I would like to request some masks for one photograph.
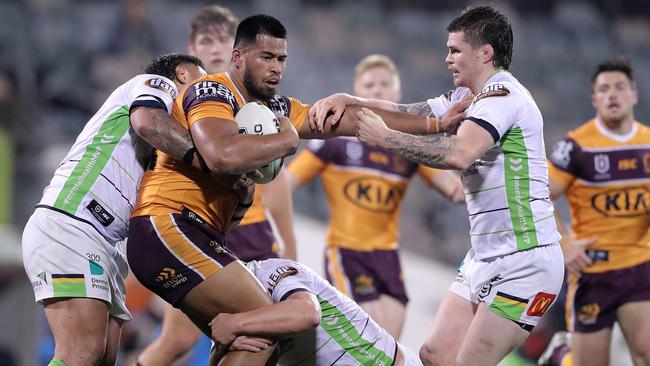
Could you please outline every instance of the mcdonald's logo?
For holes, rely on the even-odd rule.
[[[532,302],[527,312],[527,316],[536,316],[540,317],[544,315],[547,310],[548,310],[557,296],[554,294],[550,294],[542,292],[539,292],[535,297]]]

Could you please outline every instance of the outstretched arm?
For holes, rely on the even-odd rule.
[[[476,160],[495,144],[493,137],[483,128],[471,121],[467,121],[460,126],[457,135],[448,136],[436,135],[418,136],[393,130],[387,127],[381,117],[369,110],[365,109],[357,113],[359,120],[359,140],[372,146],[378,145],[400,154],[415,162],[428,166],[440,169],[450,169],[465,170]]]

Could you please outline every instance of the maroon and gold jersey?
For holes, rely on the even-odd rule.
[[[143,177],[136,206],[131,217],[164,215],[170,213],[181,213],[185,209],[192,211],[218,230],[222,232],[228,227],[237,203],[234,194],[216,184],[210,176],[159,151],[158,157],[154,170],[148,170]],[[181,92],[174,102],[173,115],[187,130],[199,120],[209,117],[222,119],[226,121],[221,123],[235,123],[235,115],[245,103],[235,86],[226,73],[219,73],[205,76],[195,81]],[[273,111],[287,116],[299,131],[308,114],[308,106],[295,99],[282,96],[275,96],[266,105]],[[259,212],[256,208],[252,214]]]
[[[327,246],[364,251],[397,249],[399,209],[409,182],[415,173],[419,172],[427,184],[431,184],[431,177],[439,171],[421,166],[388,150],[378,147],[371,147],[351,138],[335,138],[324,141],[313,140],[290,164],[288,170],[303,183],[308,181],[320,173],[322,182],[327,198],[330,211],[330,219],[327,240]]]
[[[650,128],[638,122],[634,123],[633,130],[628,136],[622,137],[611,134],[594,118],[568,134],[566,138],[557,143],[550,157],[549,172],[551,179],[566,186],[565,194],[567,198],[572,219],[572,229],[578,239],[596,236],[598,241],[586,251],[594,261],[593,265],[586,268],[585,272],[594,273],[630,267],[650,260]]]

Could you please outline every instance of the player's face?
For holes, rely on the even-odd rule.
[[[472,81],[477,79],[480,74],[480,67],[481,48],[475,48],[468,42],[464,38],[464,32],[453,32],[448,34],[447,48],[448,46],[448,54],[445,60],[452,74],[454,85],[458,87],[471,87]]]
[[[354,91],[355,95],[365,98],[381,99],[393,102],[399,102],[401,95],[401,91],[395,76],[386,68],[381,66],[379,66],[368,69],[357,77],[354,84]]]
[[[225,71],[230,63],[234,42],[234,38],[223,29],[216,27],[210,27],[204,32],[198,33],[193,42],[188,43],[188,51],[200,59],[203,63],[208,73],[216,73]]]
[[[637,91],[634,85],[623,72],[614,71],[603,72],[598,75],[594,83],[593,88],[592,103],[599,117],[606,122],[620,122],[633,115],[633,108],[636,104],[638,100],[638,96]]]
[[[276,90],[281,80],[286,67],[287,51],[287,46],[286,39],[277,38],[267,35],[258,35],[256,43],[247,46],[244,51],[245,68],[244,73],[244,85],[251,96],[257,99],[264,100],[268,100],[276,94]]]

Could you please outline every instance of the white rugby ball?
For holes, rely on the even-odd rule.
[[[279,129],[279,121],[276,115],[265,105],[255,102],[251,102],[244,105],[235,116],[235,121],[237,122],[240,134],[249,134],[266,135],[278,133]],[[279,158],[258,169],[263,176],[254,181],[259,184],[265,184],[271,182],[280,172],[283,162],[283,158]]]

